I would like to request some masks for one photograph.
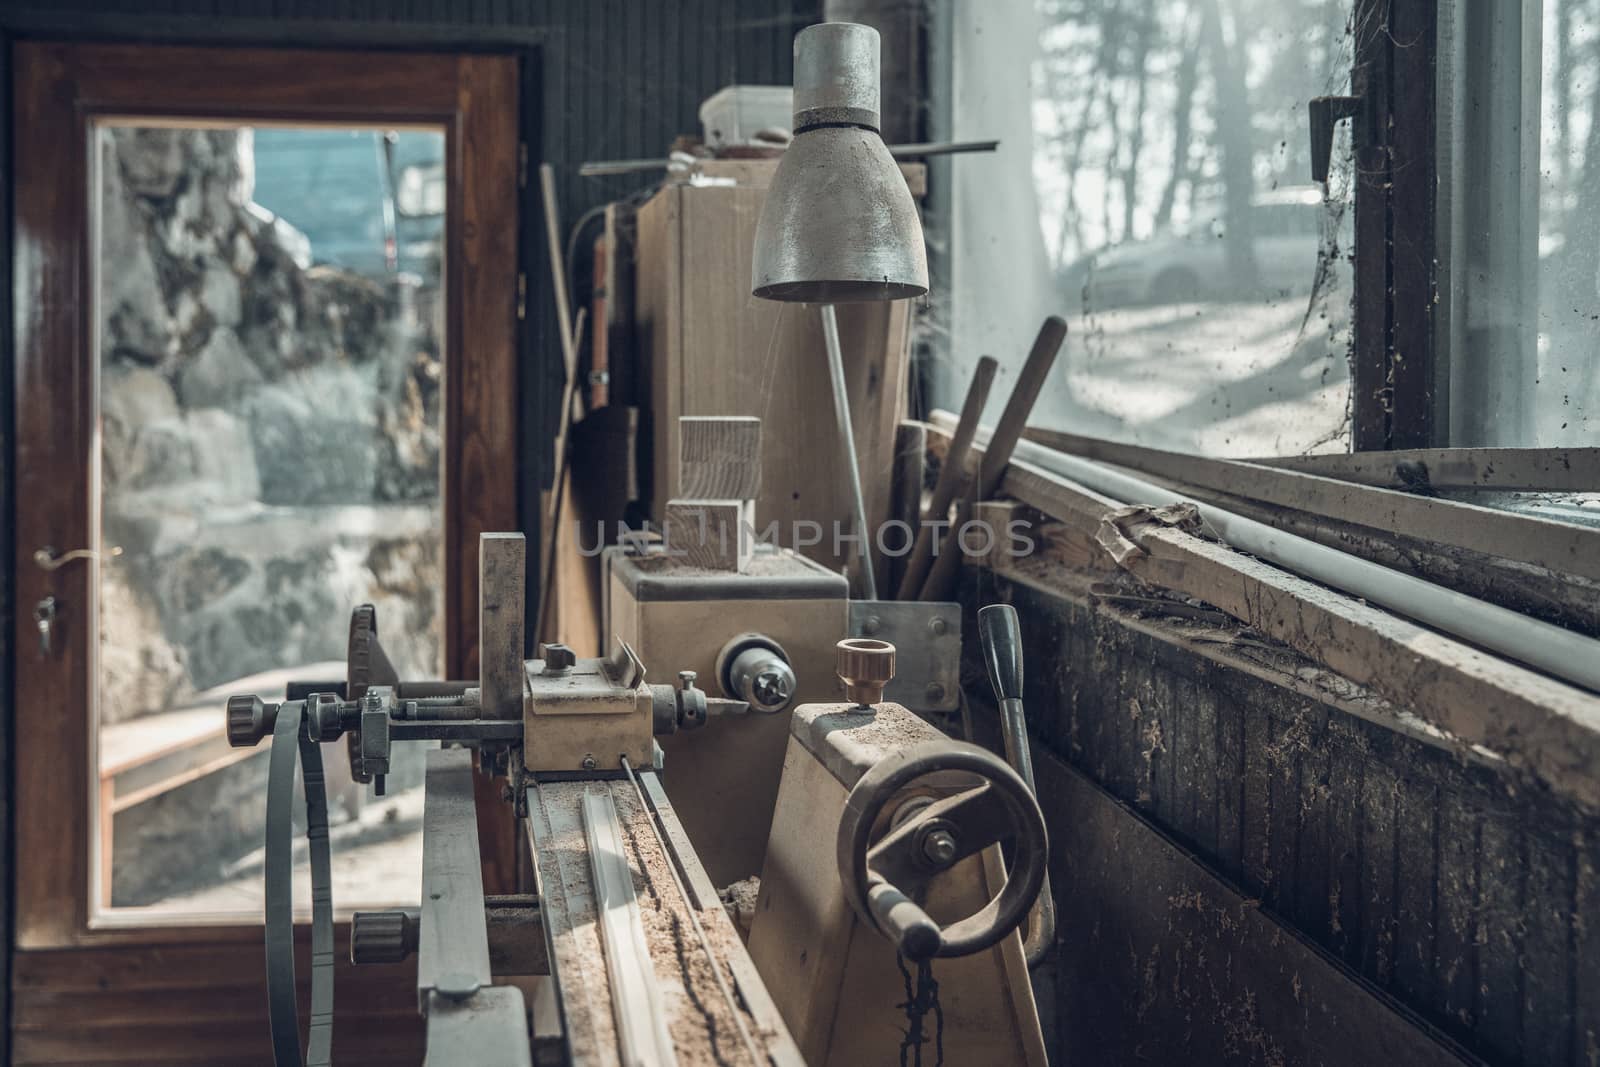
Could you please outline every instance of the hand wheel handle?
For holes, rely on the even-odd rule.
[[[920,743],[881,760],[863,775],[848,795],[837,838],[837,858],[843,892],[857,914],[895,942],[900,952],[912,960],[970,955],[994,945],[1019,927],[1026,918],[1045,880],[1049,843],[1042,813],[1023,780],[999,757],[975,745],[947,740]],[[1014,841],[1013,863],[1003,889],[978,912],[942,928],[911,898],[923,884],[963,859],[1007,838]],[[929,774],[950,770],[971,772],[984,780],[979,785],[928,804],[873,842],[872,832],[885,808],[902,788]]]

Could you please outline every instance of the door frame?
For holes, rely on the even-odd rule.
[[[477,537],[480,532],[518,528],[518,181],[521,162],[518,59],[493,54],[397,53],[41,41],[16,43],[12,53],[14,158],[27,161],[13,179],[13,274],[15,477],[15,753],[15,844],[15,937],[17,949],[260,938],[260,925],[91,928],[91,854],[93,650],[93,562],[46,573],[31,559],[36,548],[95,546],[97,368],[92,364],[90,125],[106,115],[375,124],[427,123],[445,128],[450,200],[447,207],[444,485],[447,673],[459,678],[476,672]],[[47,594],[61,603],[50,659],[29,636],[32,605]]]

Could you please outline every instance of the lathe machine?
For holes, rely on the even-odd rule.
[[[895,674],[896,647],[884,640],[846,637],[845,603],[810,625],[832,629],[810,636],[835,648],[835,678],[796,680],[781,642],[743,621],[747,671],[730,669],[742,652],[710,638],[696,655],[723,658],[710,677],[620,639],[605,658],[582,658],[554,643],[523,660],[523,537],[492,533],[481,540],[480,677],[472,683],[399,680],[385,657],[370,606],[355,611],[344,692],[299,693],[279,704],[239,695],[226,707],[229,741],[244,747],[271,738],[267,827],[267,952],[273,1045],[278,1064],[329,1063],[333,1022],[333,908],[320,744],[344,736],[353,776],[381,790],[395,743],[428,742],[426,786],[420,907],[355,914],[350,949],[355,963],[416,959],[418,1009],[426,1018],[428,1064],[571,1065],[980,1063],[1041,1065],[1046,1063],[1021,932],[1045,880],[1047,845],[1043,817],[1023,777],[989,751],[949,738],[905,707],[882,699]],[[504,776],[531,856],[531,894],[485,897],[471,784],[474,773]],[[310,1029],[303,1042],[297,1018],[291,887],[295,766],[302,780],[313,883]],[[700,854],[759,863],[760,884],[747,936],[735,925]],[[765,782],[741,806],[741,745],[770,746],[776,725],[782,764],[752,758]],[[1014,633],[999,625],[987,646],[1001,685],[1021,687]],[[718,756],[678,775],[675,757],[703,740]],[[783,623],[785,600],[750,600],[755,619]],[[736,847],[721,848],[713,811],[728,809]],[[533,1004],[507,976],[545,975]],[[759,858],[749,857],[751,809],[764,827]],[[801,683],[828,698],[790,706]],[[629,631],[655,647],[648,620],[632,620]],[[779,550],[778,570],[808,568]],[[687,830],[677,808],[696,810],[698,824]],[[674,682],[647,681],[646,662]]]

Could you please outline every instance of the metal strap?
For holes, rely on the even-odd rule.
[[[285,702],[275,720],[269,763],[265,852],[265,936],[270,1030],[276,1067],[327,1067],[331,1062],[334,962],[330,859],[326,800],[320,747],[303,734],[304,703]],[[293,859],[293,787],[297,755],[302,766],[313,899],[311,1005],[308,1047],[303,1058],[299,1032],[294,959]]]
[[[331,894],[331,861],[325,785],[320,744],[300,735],[299,745],[306,810],[312,897],[312,931],[311,935],[312,969],[306,1061],[309,1067],[329,1067],[331,1060],[335,955],[333,913]]]

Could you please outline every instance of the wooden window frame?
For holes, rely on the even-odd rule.
[[[96,926],[91,902],[93,821],[94,567],[78,564],[48,574],[32,561],[37,547],[96,545],[97,448],[97,369],[93,365],[91,132],[95,121],[109,116],[346,124],[437,125],[445,130],[449,197],[447,208],[444,485],[447,673],[468,678],[476,670],[477,538],[481,532],[517,528],[519,71],[516,57],[490,54],[394,53],[21,41],[13,51],[15,160],[13,235],[16,456],[16,551],[15,698],[16,803],[15,943],[18,949],[259,940],[260,924]],[[43,657],[32,629],[31,606],[48,594],[61,604],[51,657]]]
[[[1447,443],[1448,365],[1435,348],[1441,314],[1437,230],[1439,139],[1437,135],[1439,0],[1353,0],[1352,24],[1356,34],[1351,94],[1369,99],[1355,132],[1355,282],[1354,347],[1351,371],[1351,448],[1353,452],[1434,447]]]

